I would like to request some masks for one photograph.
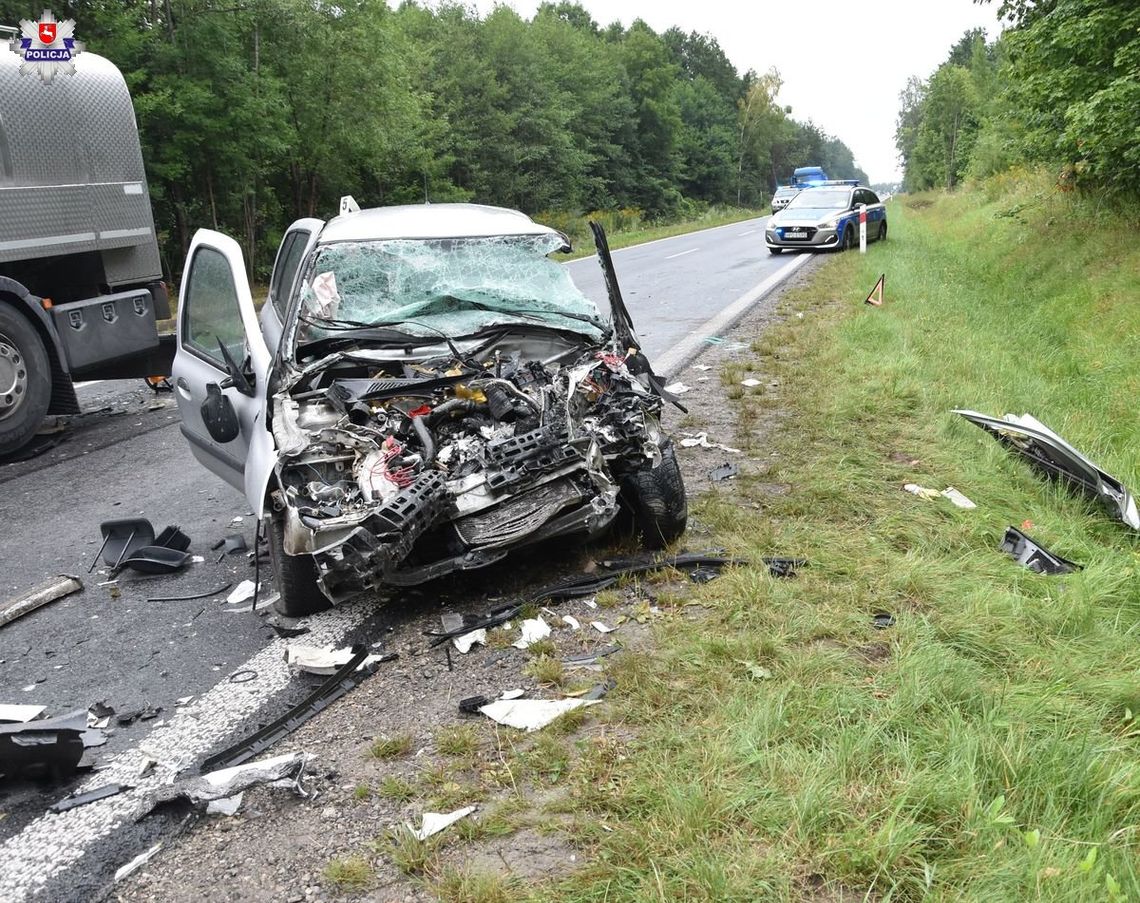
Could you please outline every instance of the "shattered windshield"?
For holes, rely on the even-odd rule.
[[[528,235],[451,239],[339,242],[319,248],[301,289],[299,344],[364,327],[389,327],[414,337],[469,336],[486,327],[507,324],[538,324],[580,333],[597,342],[606,328],[596,306],[574,284],[567,270],[547,256],[563,244],[559,235]]]

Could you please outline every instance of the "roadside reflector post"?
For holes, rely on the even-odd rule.
[[[865,204],[858,204],[859,216],[859,249],[861,254],[865,254],[867,249],[867,212]]]

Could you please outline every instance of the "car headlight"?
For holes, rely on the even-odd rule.
[[[828,229],[835,228],[842,216],[842,214],[837,214],[822,220],[818,224],[818,228],[823,229]]]

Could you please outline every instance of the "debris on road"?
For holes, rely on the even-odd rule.
[[[726,462],[721,465],[710,470],[708,474],[709,479],[713,482],[721,482],[733,478],[739,474],[739,466],[732,462]]]
[[[939,494],[949,500],[956,506],[963,509],[974,509],[978,506],[954,487],[948,487]]]
[[[694,364],[691,368],[703,372],[713,369],[712,365],[700,364]]]
[[[525,619],[521,624],[521,637],[512,644],[513,648],[524,649],[537,642],[550,636],[552,630],[543,618]]]
[[[86,748],[101,745],[107,741],[101,731],[87,729],[87,711],[80,709],[61,716],[11,724],[0,724],[0,775],[7,777],[52,777],[58,779],[71,774],[76,770]]]
[[[718,571],[727,566],[747,564],[742,560],[723,556],[698,553],[685,553],[672,556],[638,556],[626,559],[601,560],[601,567],[591,573],[564,579],[541,589],[532,597],[533,601],[560,600],[589,596],[616,583],[622,576],[631,576],[664,569],[673,569],[690,571],[708,569]],[[585,602],[591,609],[597,605]]]
[[[600,633],[606,634],[614,631],[618,628],[613,628],[609,627],[600,621],[592,621],[591,626]]]
[[[548,725],[565,713],[586,706],[597,704],[598,700],[588,700],[572,698],[553,700],[523,699],[501,699],[479,708],[483,714],[500,724],[531,732],[536,731]]]
[[[368,650],[360,648],[351,659],[305,698],[279,718],[205,760],[200,768],[202,772],[210,772],[220,768],[242,764],[262,753],[371,676],[379,666],[379,660],[360,668],[369,656]],[[380,657],[389,660],[395,657],[395,653]]]
[[[807,559],[780,557],[764,557],[763,562],[768,568],[771,575],[778,578],[790,578],[795,577],[797,568],[807,567],[809,563]]]
[[[45,711],[46,707],[41,705],[9,704],[0,704],[0,722],[8,722],[25,723],[38,717]]]
[[[0,626],[3,626],[49,603],[76,592],[82,591],[83,585],[79,578],[67,575],[59,575],[35,587],[24,595],[11,599],[0,608]]]
[[[876,629],[886,629],[894,626],[896,622],[894,616],[887,612],[880,611],[874,613],[872,617],[872,626]]]
[[[216,560],[220,562],[228,555],[238,552],[248,552],[248,546],[243,534],[231,534],[220,540],[211,547],[213,551],[221,549],[221,553]]]
[[[977,505],[953,486],[940,491],[912,483],[907,483],[902,487],[906,491],[925,500],[936,500],[942,498],[949,500],[956,506],[963,509],[975,509]]]
[[[562,621],[573,630],[576,631],[580,629],[580,622],[572,616],[568,615],[562,616]]]
[[[612,645],[588,652],[572,656],[562,659],[563,665],[571,668],[578,667],[588,667],[597,665],[599,659],[616,653],[621,651],[623,647],[619,645]]]
[[[87,723],[88,727],[101,729],[107,727],[111,717],[115,716],[115,709],[104,702],[96,702],[88,708],[87,715]]]
[[[1035,469],[1050,479],[1062,480],[1114,509],[1119,519],[1135,530],[1140,530],[1140,511],[1133,495],[1121,482],[1101,469],[1061,437],[1028,413],[1021,415],[1006,414],[1003,420],[969,410],[955,408],[954,412],[991,434],[1000,444],[1022,456]]]
[[[486,696],[479,693],[479,695],[464,698],[459,701],[458,706],[460,712],[466,714],[479,714],[479,709],[493,701]]]
[[[757,379],[753,378],[748,378],[741,381],[741,385],[748,388],[754,388],[761,385],[761,381]]]
[[[617,684],[616,680],[611,678],[590,688],[581,698],[585,701],[595,701],[600,700],[606,696],[610,690],[616,688]]]
[[[144,721],[153,720],[163,711],[163,707],[152,707],[148,703],[141,708],[129,711],[118,715],[116,719],[117,724],[121,726],[128,726],[137,720]]]
[[[931,500],[941,497],[939,491],[925,487],[912,483],[908,483],[903,486],[904,490],[922,499]]]
[[[132,785],[126,785],[114,783],[102,786],[86,792],[73,795],[65,798],[49,807],[49,811],[56,814],[113,796],[133,788]]]
[[[251,580],[246,579],[240,582],[227,598],[227,604],[237,604],[253,599],[257,589],[257,585]]]
[[[424,631],[424,635],[433,638],[429,645],[433,647],[440,645],[448,640],[465,634],[477,629],[494,627],[504,625],[519,613],[524,606],[520,603],[516,603],[493,610],[480,618],[472,619],[457,615],[457,627],[447,627],[451,620],[445,620],[445,628],[442,632]],[[448,619],[450,614],[445,614],[442,619]]]
[[[1017,528],[1009,525],[1000,546],[1000,550],[1009,554],[1020,564],[1032,571],[1041,574],[1052,575],[1069,573],[1081,569],[1080,565],[1054,554]]]
[[[210,598],[228,590],[232,585],[232,581],[227,583],[215,589],[209,591],[187,595],[180,596],[160,597],[152,597],[147,599],[147,603],[193,601],[203,599]]]
[[[681,382],[677,382],[672,384],[665,386],[665,391],[669,392],[676,395],[684,394],[690,391],[692,388]]]
[[[477,807],[473,805],[445,814],[427,812],[423,813],[421,828],[416,829],[409,823],[405,823],[408,830],[416,840],[423,841],[429,837],[442,831],[454,823],[476,811]]]
[[[285,658],[288,667],[293,671],[299,671],[324,676],[332,675],[345,666],[357,654],[353,648],[318,647],[299,643],[294,643],[286,645]],[[365,657],[358,665],[358,669],[372,666],[392,659],[393,655],[372,654]]]
[[[682,439],[680,444],[685,448],[699,447],[707,449],[718,449],[735,454],[742,454],[741,450],[721,444],[709,442],[706,431],[694,434],[688,433],[683,434],[688,438]]]
[[[178,571],[188,563],[191,557],[189,553],[156,545],[152,545],[138,549],[121,562],[121,567],[130,568],[140,573],[149,574],[169,574]]]

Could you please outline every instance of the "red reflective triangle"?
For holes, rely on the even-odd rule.
[[[885,274],[881,274],[874,287],[865,300],[865,303],[874,306],[882,306],[885,284]]]

